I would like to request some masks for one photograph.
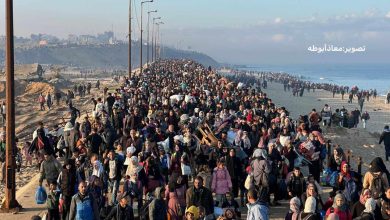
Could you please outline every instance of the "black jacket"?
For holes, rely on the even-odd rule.
[[[195,187],[191,187],[187,190],[186,195],[186,206],[189,207],[193,205],[196,206],[201,206],[205,207],[206,211],[206,215],[212,214],[214,211],[214,203],[212,194],[210,190],[204,187],[199,188],[201,189],[196,190]]]
[[[384,131],[380,137],[379,143],[380,145],[383,141],[384,143],[384,145],[389,148],[390,148],[390,131]]]
[[[119,205],[121,204],[118,204],[112,208],[110,212],[105,219],[106,220],[134,220],[134,216],[133,209],[132,207],[127,205],[125,208],[123,208]]]

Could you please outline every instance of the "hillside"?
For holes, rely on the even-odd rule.
[[[93,45],[83,46],[78,45],[70,46],[46,47],[27,49],[15,49],[15,55],[16,63],[23,64],[35,63],[52,64],[70,65],[82,67],[118,68],[122,68],[126,69],[128,64],[128,44],[121,44],[119,45],[101,45],[91,46]],[[165,46],[162,53],[163,58],[186,58],[195,60],[206,66],[218,67],[219,66],[218,62],[205,54],[189,51],[176,50]],[[132,49],[133,53],[132,58],[133,68],[139,67],[139,46],[137,43],[133,43]],[[0,49],[0,62],[4,64],[4,50]],[[145,63],[147,59],[146,46],[143,51],[143,60]]]

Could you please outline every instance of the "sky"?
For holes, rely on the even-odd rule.
[[[365,0],[250,0],[155,0],[154,3],[144,3],[144,29],[146,25],[147,11],[159,10],[150,17],[161,16],[164,23],[161,27],[162,39],[163,44],[181,49],[189,49],[205,53],[220,62],[239,64],[261,64],[320,63],[326,62],[333,63],[388,63],[390,59],[390,0],[369,1]],[[125,40],[128,28],[128,0],[20,0],[14,2],[14,31],[16,36],[29,36],[33,33],[43,33],[50,34],[63,38],[67,38],[68,34],[95,34],[114,29],[117,38]],[[317,53],[307,50],[312,45],[320,47],[325,44],[341,47],[365,47],[366,51],[357,53],[343,53],[337,52]],[[138,39],[140,22],[140,0],[131,0],[133,4],[133,39]],[[0,18],[5,18],[5,1],[0,1]],[[0,36],[4,34],[5,26],[4,19],[0,19]]]

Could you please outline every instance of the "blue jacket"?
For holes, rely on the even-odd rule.
[[[92,194],[88,194],[84,196],[82,196],[78,193],[72,197],[69,216],[69,220],[98,220],[100,219],[98,206]]]
[[[247,216],[247,220],[269,220],[269,209],[266,205],[261,203],[258,201],[256,201],[256,202],[252,204],[250,203],[247,204],[248,210]]]

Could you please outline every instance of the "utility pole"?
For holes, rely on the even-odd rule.
[[[152,27],[152,45],[151,52],[152,62],[154,62],[154,50],[155,44],[154,45],[155,40],[154,42],[155,34],[155,20],[161,19],[161,17],[155,17],[157,18],[153,18]]]
[[[150,14],[152,13],[156,13],[157,11],[158,10],[154,10],[152,11],[148,11],[147,27],[147,68],[149,65],[149,57],[150,43],[149,39],[150,29]]]
[[[133,0],[129,0],[129,21],[128,30],[129,28],[128,33],[128,74],[130,79],[131,77],[132,66],[131,57],[132,57],[131,54],[131,48],[132,44],[131,39],[131,23],[132,25],[131,18],[131,1]]]
[[[15,172],[16,168],[15,157],[15,112],[14,89],[14,46],[13,17],[13,0],[6,0],[6,167],[5,171],[6,173],[5,196],[5,201],[1,208],[5,212],[9,212],[22,207],[19,204],[16,199],[16,193]]]
[[[152,0],[148,1],[142,1],[141,4],[141,14],[140,19],[141,17],[140,22],[141,23],[140,26],[141,26],[140,31],[140,74],[142,74],[143,70],[143,53],[142,55],[143,47],[143,19],[142,21],[143,17],[143,4],[146,3],[150,3],[154,1]]]

